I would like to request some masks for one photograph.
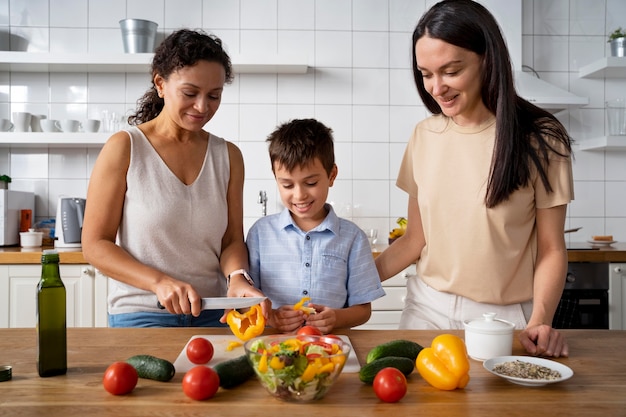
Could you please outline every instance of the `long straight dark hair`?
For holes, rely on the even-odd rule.
[[[482,57],[481,97],[484,104],[496,117],[496,135],[485,199],[486,206],[491,208],[506,200],[514,191],[530,182],[532,165],[535,166],[546,190],[553,192],[546,173],[549,162],[549,154],[553,152],[563,157],[571,155],[571,139],[563,126],[553,115],[518,96],[515,90],[511,63],[507,47],[495,18],[485,7],[472,0],[445,0],[436,4],[421,17],[413,33],[413,70],[414,80],[422,100],[429,111],[434,114],[441,114],[442,110],[436,101],[425,89],[422,74],[417,65],[415,47],[417,41],[425,35],[471,51]]]

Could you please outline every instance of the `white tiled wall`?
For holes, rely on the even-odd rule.
[[[339,177],[329,196],[339,213],[366,227],[378,228],[383,236],[406,211],[406,196],[394,186],[398,163],[413,125],[427,115],[413,86],[410,61],[411,35],[414,25],[432,0],[0,0],[0,49],[54,52],[123,52],[119,20],[128,17],[148,19],[159,23],[159,39],[178,27],[203,28],[220,36],[231,53],[293,55],[307,57],[312,68],[304,75],[269,75],[241,74],[226,90],[221,109],[206,128],[240,145],[246,161],[245,215],[247,228],[262,212],[257,200],[259,190],[268,190],[268,214],[282,209],[270,170],[264,139],[276,125],[294,117],[317,117],[335,131]],[[619,25],[626,27],[626,2],[622,0],[523,0],[523,63],[534,68],[541,77],[579,95],[590,97],[590,105],[558,116],[578,140],[605,134],[604,100],[626,95],[626,80],[578,79],[578,68],[609,53],[605,35]],[[24,110],[57,118],[101,118],[103,110],[124,114],[149,85],[147,74],[124,74],[0,73],[0,117],[9,118],[12,111]],[[568,225],[584,227],[570,239],[580,241],[593,234],[612,234],[619,240],[626,240],[626,152],[580,152],[576,152],[575,169],[576,199],[569,208]],[[36,148],[0,148],[0,173],[7,173],[14,179],[10,188],[37,192],[37,217],[54,216],[58,194],[84,196],[98,148]]]

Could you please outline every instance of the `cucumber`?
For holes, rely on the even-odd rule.
[[[166,382],[171,380],[175,374],[175,369],[173,364],[167,360],[144,354],[142,355],[136,355],[129,358],[125,361],[135,368],[140,378],[150,379],[160,381]]]
[[[381,370],[387,367],[393,367],[398,369],[406,376],[412,373],[415,367],[415,361],[405,357],[387,356],[372,361],[361,367],[359,374],[359,379],[366,384],[372,384],[377,373]]]
[[[415,361],[419,353],[424,348],[416,342],[400,339],[387,342],[379,345],[370,350],[366,358],[366,363],[369,363],[377,359],[388,356],[405,357]]]
[[[218,363],[213,368],[218,374],[220,381],[220,387],[227,389],[232,388],[241,384],[248,380],[252,376],[254,375],[254,371],[246,355],[242,355],[242,356]]]

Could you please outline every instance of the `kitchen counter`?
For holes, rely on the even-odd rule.
[[[0,415],[103,416],[147,416],[151,415],[186,416],[228,415],[232,417],[244,417],[279,414],[292,417],[317,415],[350,416],[387,416],[410,415],[445,417],[449,416],[566,415],[570,417],[596,415],[617,416],[626,414],[626,363],[623,352],[626,331],[594,330],[564,330],[570,345],[571,357],[556,359],[574,370],[574,376],[566,381],[541,387],[528,387],[516,385],[488,373],[479,362],[471,360],[470,381],[464,390],[440,391],[427,384],[416,371],[408,378],[408,393],[399,403],[387,404],[378,400],[371,386],[361,383],[356,373],[343,373],[324,399],[312,404],[285,403],[270,397],[254,378],[240,386],[229,390],[220,389],[214,398],[204,401],[195,401],[185,397],[181,387],[182,375],[177,373],[170,383],[141,379],[134,391],[127,396],[112,396],[102,388],[102,375],[109,364],[136,354],[151,354],[174,362],[190,337],[197,334],[230,334],[227,329],[156,329],[70,328],[68,332],[68,375],[40,379],[36,371],[36,335],[34,329],[0,329],[0,365],[9,364],[13,366],[13,380],[0,383]],[[361,364],[371,348],[380,343],[401,338],[427,345],[442,331],[355,330],[339,331],[336,334],[348,334]],[[513,347],[514,355],[524,354],[516,336]],[[461,331],[447,331],[461,336]]]
[[[25,248],[17,247],[0,247],[0,264],[41,264],[42,251],[46,249],[55,249],[55,248],[51,247]],[[82,254],[81,248],[56,248],[56,249],[59,253],[60,263],[67,264],[86,264]]]
[[[573,243],[568,246],[568,262],[626,262],[626,242],[618,242],[609,246],[593,246],[586,242],[580,242],[576,243]],[[376,246],[373,252],[374,257],[379,256],[388,245],[376,245]]]
[[[581,249],[584,247],[590,247],[591,245],[584,243],[575,244],[572,249],[568,250],[568,258],[570,262],[626,262],[626,242],[619,242],[607,247],[600,247],[597,249]],[[41,260],[42,249],[53,249],[50,247],[28,249],[17,247],[0,247],[0,264],[39,264]],[[80,248],[57,248],[60,255],[60,262],[67,264],[86,264]],[[375,258],[384,250],[387,245],[376,245],[373,255]]]

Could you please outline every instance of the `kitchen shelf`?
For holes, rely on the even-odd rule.
[[[619,136],[605,136],[594,138],[581,140],[577,142],[578,146],[580,150],[595,151],[603,150],[620,151],[626,151],[626,135]]]
[[[2,132],[0,135],[0,147],[24,148],[29,147],[99,147],[103,145],[112,133],[96,132],[98,133],[86,133],[82,132],[72,133],[56,132],[52,133],[42,132]]]
[[[97,54],[66,54],[5,51],[0,53],[0,71],[27,72],[91,72],[114,73],[149,73],[153,53],[143,53],[131,54],[119,53]],[[301,74],[306,73],[309,67],[307,63],[301,59],[280,56],[266,57],[238,56],[231,56],[231,60],[235,73],[254,73],[261,74],[278,73]]]
[[[605,57],[580,68],[579,73],[580,78],[626,78],[626,57]]]

